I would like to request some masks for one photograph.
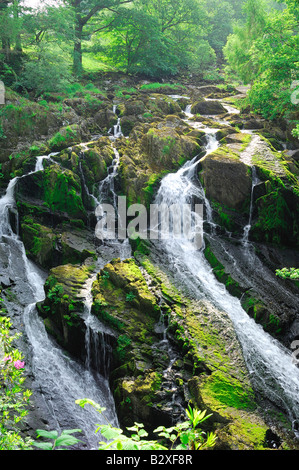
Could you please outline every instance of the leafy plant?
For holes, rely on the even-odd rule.
[[[58,448],[58,447],[63,448],[76,445],[77,443],[82,442],[78,439],[71,434],[73,434],[78,432],[82,432],[80,429],[64,430],[59,436],[57,431],[46,431],[38,429],[37,431],[37,437],[42,437],[51,441],[49,442],[40,442],[34,441],[33,444],[36,447],[43,450],[54,450]]]
[[[287,268],[277,269],[276,271],[276,275],[284,279],[288,279],[299,280],[299,269],[297,268],[291,267],[293,268]]]
[[[4,316],[0,318],[0,351],[4,352],[5,356],[0,358],[0,450],[26,450],[30,448],[32,442],[30,438],[23,439],[20,433],[19,425],[28,413],[28,407],[31,391],[24,388],[24,369],[25,363],[21,354],[18,350],[13,347],[13,343],[21,334],[10,335],[10,330],[12,323],[8,317]],[[4,313],[4,309],[0,310]]]
[[[61,300],[64,290],[62,285],[57,285],[52,288],[51,288],[47,294],[47,297],[54,302],[54,304],[58,303]]]
[[[102,278],[105,280],[109,280],[110,276],[109,272],[107,271],[103,271],[102,274]]]
[[[295,127],[292,131],[292,135],[297,138],[299,139],[299,123],[298,125],[297,123],[296,128]]]
[[[206,415],[206,410],[202,411],[193,408],[189,405],[188,409],[186,409],[186,413],[189,420],[169,428],[162,426],[158,427],[155,431],[159,436],[164,437],[171,442],[171,450],[179,439],[180,443],[174,448],[180,450],[201,450],[205,448],[210,448],[214,446],[216,441],[216,435],[213,433],[206,433],[197,427],[213,415]]]
[[[158,436],[163,438],[170,443],[170,449],[187,450],[199,450],[211,448],[215,445],[217,437],[213,432],[207,434],[198,427],[212,415],[206,415],[206,411],[200,411],[189,406],[186,412],[188,419],[184,422],[168,428],[161,426],[154,431]],[[125,429],[131,433],[128,437],[122,429],[114,427],[109,422],[97,426],[96,433],[100,432],[101,434],[108,442],[99,441],[99,450],[168,450],[168,448],[157,440],[147,440],[148,434],[142,423],[136,423],[131,427]],[[93,401],[89,399],[80,399],[76,401],[83,409],[87,403],[93,406],[102,415],[106,408],[101,407]]]
[[[136,297],[136,295],[132,292],[130,292],[126,294],[126,301],[129,302],[135,299]]]

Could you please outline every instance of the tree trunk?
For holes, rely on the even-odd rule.
[[[73,71],[76,76],[81,76],[83,71],[82,60],[82,42],[83,24],[82,24],[80,15],[77,15],[76,19],[75,28],[75,37],[73,55]]]
[[[21,52],[22,52],[22,48],[21,37],[19,30],[19,24],[18,26],[19,18],[19,0],[14,0],[13,7],[13,14],[15,21],[16,26],[17,24],[18,31],[16,35],[15,42],[15,50]]]

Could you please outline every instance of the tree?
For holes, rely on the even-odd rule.
[[[100,12],[110,11],[116,11],[121,5],[133,2],[135,0],[63,0],[65,5],[71,8],[73,13],[74,29],[73,65],[73,70],[76,76],[80,76],[83,70],[82,63],[82,43],[83,39],[88,37],[98,30],[98,26],[91,25],[91,20],[95,19]],[[85,32],[85,30],[88,26],[92,26],[89,31]]]
[[[295,106],[291,100],[291,84],[299,78],[299,63],[298,56],[299,38],[298,34],[299,18],[298,14],[299,8],[292,0],[287,1],[286,9],[270,8],[268,3],[255,0],[247,0],[245,5],[246,23],[235,28],[234,34],[229,36],[228,41],[224,49],[225,56],[230,66],[245,83],[251,83],[252,87],[248,95],[250,104],[254,111],[260,112],[266,118],[274,119],[295,110]]]
[[[177,73],[179,69],[213,62],[214,54],[209,45],[203,38],[205,34],[207,15],[197,0],[187,0],[183,2],[176,0],[135,0],[133,5],[119,9],[113,20],[111,15],[106,17],[107,24],[106,35],[107,44],[104,52],[112,65],[117,66],[128,73],[142,73],[154,77],[160,77]]]
[[[2,57],[2,61],[8,65],[13,65],[18,66],[20,63],[20,57],[22,52],[20,31],[22,22],[19,15],[20,9],[20,0],[2,0],[0,3],[0,34],[2,49],[0,53]]]

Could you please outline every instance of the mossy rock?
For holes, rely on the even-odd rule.
[[[191,107],[191,112],[195,114],[206,115],[215,115],[226,114],[227,111],[219,101],[207,100],[209,101],[203,100],[199,101],[198,101]]]
[[[171,312],[169,316],[169,332],[181,349],[183,356],[183,360],[178,362],[178,366],[190,374],[188,379],[185,374],[192,404],[202,410],[206,410],[213,415],[203,426],[206,431],[215,431],[218,437],[216,449],[250,450],[267,448],[266,435],[269,430],[264,417],[259,410],[249,376],[244,361],[241,349],[230,321],[223,313],[215,309],[210,310],[209,303],[193,301],[181,295],[181,306],[171,303]],[[157,265],[152,258],[136,252],[135,254],[139,261],[156,281],[158,286],[165,284],[169,286],[173,285],[169,278]]]
[[[50,228],[41,225],[34,222],[32,219],[26,218],[24,222],[21,225],[22,239],[28,255],[38,264],[43,267],[53,266],[52,262],[56,259],[54,253],[55,253],[57,237]]]
[[[27,200],[34,204],[47,207],[51,212],[55,212],[63,214],[71,219],[79,219],[86,220],[86,212],[82,202],[81,185],[79,176],[67,169],[63,170],[57,165],[52,165],[43,171],[31,174],[20,180],[17,187],[17,199]]]
[[[81,125],[77,124],[73,124],[60,128],[59,130],[48,142],[49,148],[53,151],[59,151],[72,145],[79,143],[83,139],[87,138],[88,133],[86,129]]]
[[[85,354],[85,332],[86,328],[85,323],[81,315],[84,309],[83,296],[82,292],[85,283],[91,274],[91,268],[87,265],[69,265],[58,266],[50,270],[48,278],[45,284],[45,291],[46,297],[44,301],[37,304],[38,312],[44,319],[47,330],[65,350],[74,356],[80,359],[84,358]]]
[[[204,157],[200,162],[200,171],[199,175],[204,187],[206,195],[208,199],[234,210],[243,211],[246,206],[248,211],[251,194],[252,184],[251,176],[246,165],[239,159],[239,154],[233,151],[226,146],[222,146],[215,151]]]
[[[183,158],[187,159],[191,158],[199,152],[200,148],[197,142],[191,137],[180,135],[175,129],[168,127],[160,127],[162,128],[150,129],[148,132],[143,138],[141,144],[144,152],[151,166],[162,169],[171,169],[179,165]]]
[[[171,98],[162,94],[152,93],[148,105],[149,111],[153,113],[157,112],[159,114],[164,115],[177,114],[181,113],[181,108],[177,102]]]

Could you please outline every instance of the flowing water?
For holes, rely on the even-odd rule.
[[[248,224],[244,227],[244,231],[242,241],[242,243],[246,249],[248,247],[249,239],[249,234],[251,229],[254,205],[254,190],[255,188],[260,182],[256,172],[256,168],[253,166],[251,167],[252,175],[252,186],[250,203],[249,214],[249,219]]]
[[[57,429],[74,427],[83,429],[87,448],[95,448],[98,441],[94,434],[96,423],[104,422],[101,416],[92,409],[81,409],[74,401],[80,398],[90,398],[107,408],[106,416],[113,425],[118,424],[113,401],[106,378],[108,374],[109,362],[109,348],[106,343],[105,334],[114,335],[91,315],[91,287],[94,277],[89,279],[82,294],[85,299],[85,309],[83,315],[86,327],[86,364],[82,365],[68,357],[64,353],[48,336],[35,307],[36,302],[44,300],[44,287],[45,277],[27,258],[23,244],[11,227],[10,214],[14,213],[17,221],[17,214],[14,193],[18,178],[14,178],[8,185],[6,193],[0,200],[0,244],[8,253],[8,273],[17,268],[20,276],[24,276],[32,293],[31,299],[24,311],[24,321],[27,335],[32,352],[32,372],[46,403],[51,417]],[[290,353],[250,318],[242,308],[239,300],[231,296],[216,279],[201,250],[195,250],[190,239],[173,237],[154,243],[166,268],[172,268],[174,276],[179,283],[189,289],[193,296],[211,303],[215,307],[227,313],[231,319],[243,350],[245,360],[256,390],[285,410],[291,420],[295,422],[299,415],[299,370],[293,363]],[[211,206],[197,177],[198,157],[186,163],[177,173],[166,175],[162,181],[155,200],[156,204],[178,205],[183,206],[195,200],[204,203],[204,219],[212,235],[216,237]],[[100,204],[104,201],[111,199],[116,209],[117,195],[115,184],[120,161],[118,151],[113,146],[115,156],[106,178],[100,183],[98,195],[92,196],[95,204]],[[130,246],[127,239],[121,242],[116,240],[103,242],[102,252],[108,253],[98,260],[98,269],[114,257],[127,258],[131,256]],[[217,130],[205,128],[206,136],[206,154],[216,149],[218,145],[215,135]],[[244,230],[244,240],[247,241],[250,228],[253,209],[253,196],[248,224]],[[38,157],[34,171],[42,171],[44,160],[52,155]],[[122,135],[119,119],[113,130],[112,140]],[[92,348],[100,353],[93,361],[102,363],[96,368],[92,362]],[[162,340],[167,347],[165,326],[162,321],[161,325],[165,334]],[[191,106],[187,106],[185,113],[188,119],[191,115]],[[104,365],[103,374],[94,373],[94,369],[100,369]],[[20,258],[23,266],[23,273],[20,269]],[[252,192],[257,181],[254,179]]]
[[[171,237],[167,240],[162,240],[155,244],[156,248],[161,254],[165,268],[172,268],[176,280],[197,298],[209,302],[215,307],[227,313],[232,321],[238,338],[242,348],[245,360],[255,388],[262,396],[266,397],[286,412],[291,420],[295,421],[299,416],[299,370],[292,361],[291,353],[262,329],[243,309],[238,299],[230,295],[221,283],[217,281],[211,270],[210,266],[205,258],[202,250],[195,250],[191,241],[186,238],[177,239]],[[211,208],[204,195],[204,191],[196,175],[197,164],[196,159],[186,163],[177,173],[165,176],[162,181],[155,200],[155,204],[180,205],[189,204],[194,199],[201,199],[205,207],[207,220],[211,223]],[[252,186],[258,182],[255,178]],[[252,207],[249,215],[252,216]],[[209,145],[206,151],[210,151]],[[249,221],[249,227],[251,222],[251,217]]]
[[[90,370],[69,358],[63,352],[48,336],[43,323],[36,310],[36,302],[42,301],[45,297],[44,288],[45,277],[40,274],[38,269],[27,259],[23,243],[11,228],[9,214],[16,211],[16,205],[14,195],[15,187],[19,178],[15,178],[9,183],[6,193],[0,200],[0,237],[1,245],[4,245],[10,261],[8,269],[8,276],[16,265],[19,272],[15,275],[24,276],[27,286],[31,291],[32,302],[24,309],[24,319],[25,329],[31,348],[31,361],[32,370],[39,393],[43,396],[48,408],[52,421],[56,423],[56,429],[67,428],[81,428],[85,435],[84,440],[89,448],[95,448],[98,439],[95,435],[96,423],[106,423],[105,418],[101,416],[91,407],[83,409],[74,403],[76,399],[89,398],[107,409],[105,416],[112,424],[117,425],[118,421],[115,413],[114,406],[107,380],[99,374],[95,377]],[[43,160],[51,157],[51,153],[48,157],[38,157],[35,169],[30,174],[43,170]],[[20,266],[20,260],[22,260],[22,270]]]

